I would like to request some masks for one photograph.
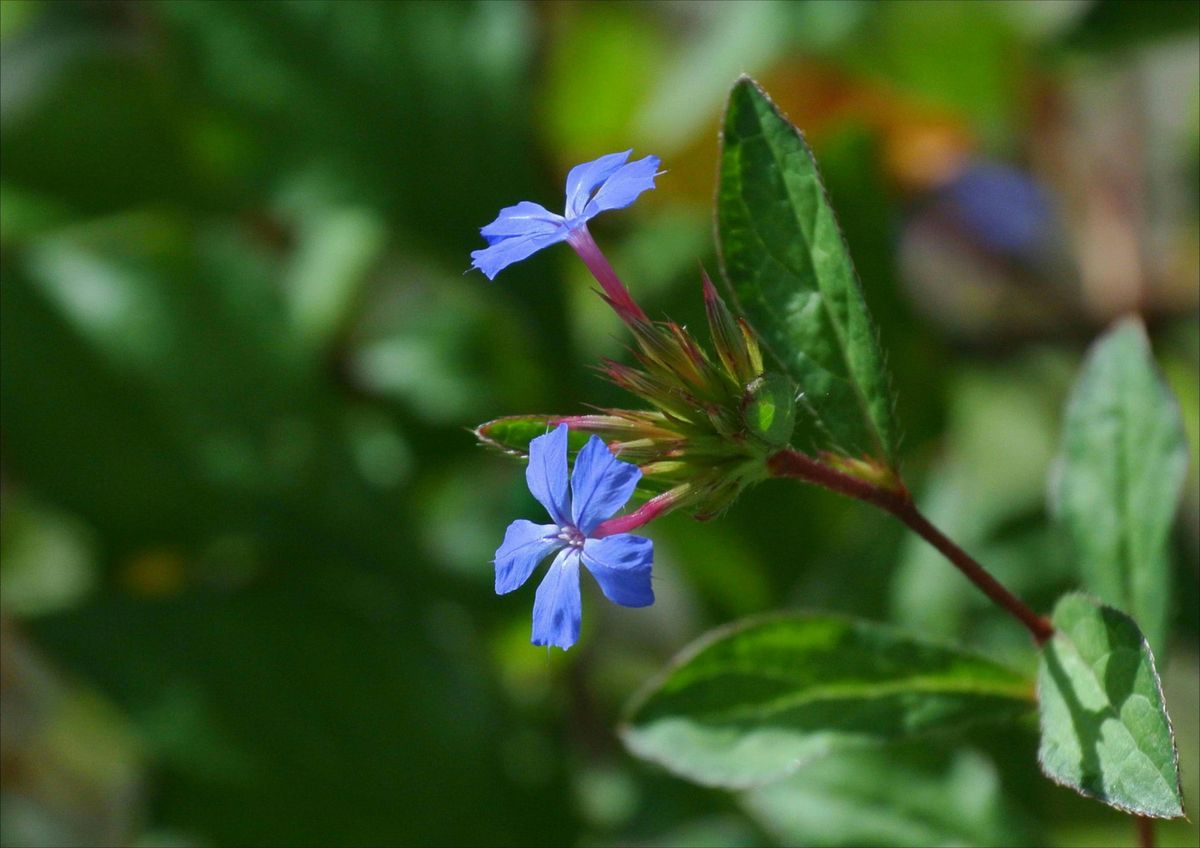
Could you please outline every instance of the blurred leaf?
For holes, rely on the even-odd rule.
[[[720,3],[696,4],[687,10],[693,17],[694,35],[680,44],[653,80],[636,118],[635,131],[661,145],[662,152],[667,153],[680,149],[700,131],[708,129],[708,122],[716,117],[728,88],[728,82],[740,73],[762,71],[788,46],[792,19],[800,17],[813,26],[795,26],[796,31],[806,34],[843,32],[845,19],[854,17],[861,9],[852,2],[800,4],[760,3]]]
[[[15,188],[8,184],[0,184],[0,244],[14,244],[26,238],[33,237],[69,222],[72,216],[71,211],[62,203],[48,196]]]
[[[743,816],[725,815],[697,817],[651,839],[639,839],[628,844],[644,848],[678,848],[683,845],[692,848],[758,848],[763,844],[762,839],[746,821]]]
[[[737,301],[781,366],[796,380],[803,394],[800,405],[816,432],[805,434],[818,448],[853,456],[863,455],[892,467],[896,437],[892,416],[892,399],[877,341],[853,266],[809,149],[801,136],[752,80],[743,77],[732,90],[725,119],[720,188],[718,194],[718,232],[725,275]]]
[[[39,0],[3,0],[4,15],[0,21],[0,39],[8,39],[19,33],[33,21],[41,10],[40,6],[45,5]]]
[[[299,333],[312,347],[327,342],[345,323],[357,302],[372,266],[378,261],[385,243],[385,227],[383,222],[368,210],[349,207],[322,209],[302,217],[298,248],[293,258],[286,281],[293,321]]]
[[[3,408],[6,469],[56,502],[94,522],[104,531],[140,526],[171,527],[186,508],[188,467],[181,446],[170,436],[165,413],[151,401],[151,391],[124,378],[118,366],[98,353],[41,292],[15,261],[0,287],[0,394]],[[104,299],[100,305],[109,317],[120,310],[122,303]],[[86,280],[78,289],[86,296]]]
[[[568,165],[594,158],[597,154],[614,149],[626,149],[637,140],[630,137],[631,117],[645,99],[648,79],[654,78],[662,57],[667,32],[658,32],[644,7],[620,4],[582,4],[560,7],[551,22],[554,36],[546,42],[545,81],[537,115],[550,141],[550,149],[561,152]]]
[[[1200,23],[1200,4],[1175,0],[1143,0],[1135,5],[1117,0],[1096,0],[1078,22],[1063,38],[1064,46],[1077,49],[1102,51],[1128,48],[1161,38],[1195,36]]]
[[[888,93],[881,109],[886,117],[902,117],[897,95],[969,118],[973,130],[994,146],[1008,145],[1022,107],[1022,83],[1025,60],[1023,46],[1003,7],[999,3],[951,2],[944,0],[910,0],[904,3],[872,3],[869,18],[838,58],[864,77],[880,81]]]
[[[875,623],[818,615],[790,615],[742,622],[710,633],[682,653],[658,680],[635,699],[622,730],[623,741],[636,755],[658,763],[681,776],[706,785],[742,788],[783,778],[811,760],[833,752],[937,730],[950,730],[975,721],[1013,719],[1030,709],[1031,685],[1017,674],[983,658],[917,640]]]
[[[69,516],[20,496],[6,495],[0,525],[0,607],[7,613],[23,616],[32,616],[69,608],[77,604],[93,590],[97,581],[96,540],[90,528]]]
[[[4,83],[0,90],[0,163],[6,184],[31,193],[45,194],[82,213],[100,214],[143,203],[200,199],[207,193],[187,153],[183,100],[177,97],[168,75],[155,73],[135,40],[125,38],[104,26],[82,27],[80,18],[86,16],[85,4],[45,4],[40,19],[6,41],[0,63]]]
[[[502,405],[519,407],[537,402],[547,378],[530,345],[512,345],[511,340],[531,332],[524,316],[494,299],[473,279],[437,273],[410,255],[387,267],[361,299],[360,316],[349,340],[348,371],[353,382],[374,396],[398,401],[432,424],[459,426]]]
[[[1135,616],[1153,648],[1162,653],[1166,642],[1171,582],[1167,544],[1188,464],[1186,440],[1177,404],[1155,367],[1145,330],[1136,319],[1127,319],[1112,329],[1092,347],[1067,406],[1061,459],[1054,494],[1056,512],[1073,547],[1084,586],[1103,600]]]
[[[370,575],[356,558],[318,547],[299,525],[296,544],[274,554],[290,566],[286,578],[262,581],[236,592],[193,591],[154,602],[115,594],[67,615],[39,619],[34,630],[39,642],[74,676],[94,683],[129,714],[157,769],[154,815],[157,825],[204,835],[204,844],[514,844],[533,832],[547,844],[564,844],[570,807],[564,781],[555,767],[531,785],[507,780],[498,749],[514,728],[480,664],[483,653],[471,617],[455,604],[432,604],[406,569]],[[505,810],[502,816],[480,814],[493,802]]]
[[[1034,844],[1019,818],[1013,817],[1004,802],[998,776],[992,763],[975,751],[924,744],[841,752],[804,766],[791,777],[754,790],[742,797],[747,810],[783,845],[802,845],[814,848],[835,848],[868,845],[884,848],[933,848],[937,846],[980,846]]]
[[[1051,618],[1057,633],[1043,648],[1038,677],[1041,723],[1039,758],[1044,773],[1054,781],[1118,809],[1148,817],[1173,818],[1184,815],[1177,751],[1152,653],[1136,623],[1124,613],[1077,593],[1062,597]]]
[[[136,546],[207,537],[216,530],[244,532],[248,526],[270,529],[268,515],[299,508],[326,522],[376,523],[369,516],[390,512],[377,498],[365,499],[360,477],[353,472],[347,428],[340,419],[322,363],[303,355],[274,278],[280,264],[237,229],[218,226],[199,227],[183,216],[140,213],[97,220],[40,237],[11,254],[0,293],[0,388],[5,428],[6,468],[43,496],[94,524],[103,536]]]
[[[195,95],[249,134],[258,153],[251,162],[256,181],[272,182],[296,170],[320,169],[340,194],[329,199],[358,207],[371,206],[388,213],[431,246],[466,257],[465,247],[501,204],[521,196],[533,182],[529,123],[512,118],[530,109],[523,73],[532,44],[530,7],[517,3],[436,3],[432,4],[312,2],[207,4],[165,2],[151,12],[177,45],[181,74]]]

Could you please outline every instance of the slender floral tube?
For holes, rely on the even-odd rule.
[[[644,525],[674,508],[687,493],[690,487],[685,483],[651,499],[636,510],[625,515],[608,519],[593,529],[591,535],[597,539],[618,534],[627,533]]]
[[[581,224],[572,230],[566,241],[578,254],[602,288],[608,301],[621,318],[628,323],[649,323],[649,318],[635,301],[597,245],[585,224]]]

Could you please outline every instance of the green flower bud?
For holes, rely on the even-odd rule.
[[[768,372],[753,380],[746,388],[742,405],[742,417],[747,432],[772,448],[778,448],[787,445],[791,438],[795,421],[795,388],[791,380],[782,374]]]

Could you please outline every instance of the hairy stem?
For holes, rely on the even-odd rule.
[[[1030,632],[1037,644],[1041,645],[1053,635],[1053,628],[1049,621],[1036,613],[995,579],[983,566],[947,537],[921,514],[907,490],[886,488],[869,483],[836,470],[799,451],[785,449],[770,457],[767,464],[772,476],[800,479],[872,504],[890,513],[936,548],[991,600],[1023,624]]]

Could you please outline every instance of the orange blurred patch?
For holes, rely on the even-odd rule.
[[[759,78],[759,82],[813,146],[819,148],[824,139],[848,126],[864,127],[878,135],[881,144],[884,173],[901,192],[918,193],[941,186],[959,173],[979,144],[964,121],[948,111],[900,95],[875,81],[857,77],[822,62],[804,60],[781,65]],[[708,203],[718,166],[718,150],[706,133],[693,139],[686,149],[672,157],[669,167],[673,194],[688,194],[696,202]],[[715,115],[712,125],[719,130],[719,115]]]
[[[789,117],[804,131],[810,142],[819,145],[821,137],[848,125],[865,127],[878,133],[882,141],[884,173],[896,186],[905,192],[920,192],[942,185],[960,172],[977,143],[964,120],[945,110],[899,94],[876,81],[848,75],[838,69],[809,62],[801,62],[779,67],[761,81]]]
[[[123,563],[118,572],[118,581],[121,587],[132,594],[145,597],[162,597],[176,594],[183,590],[187,582],[186,564],[183,556],[178,551],[168,548],[154,548],[136,554]]]

